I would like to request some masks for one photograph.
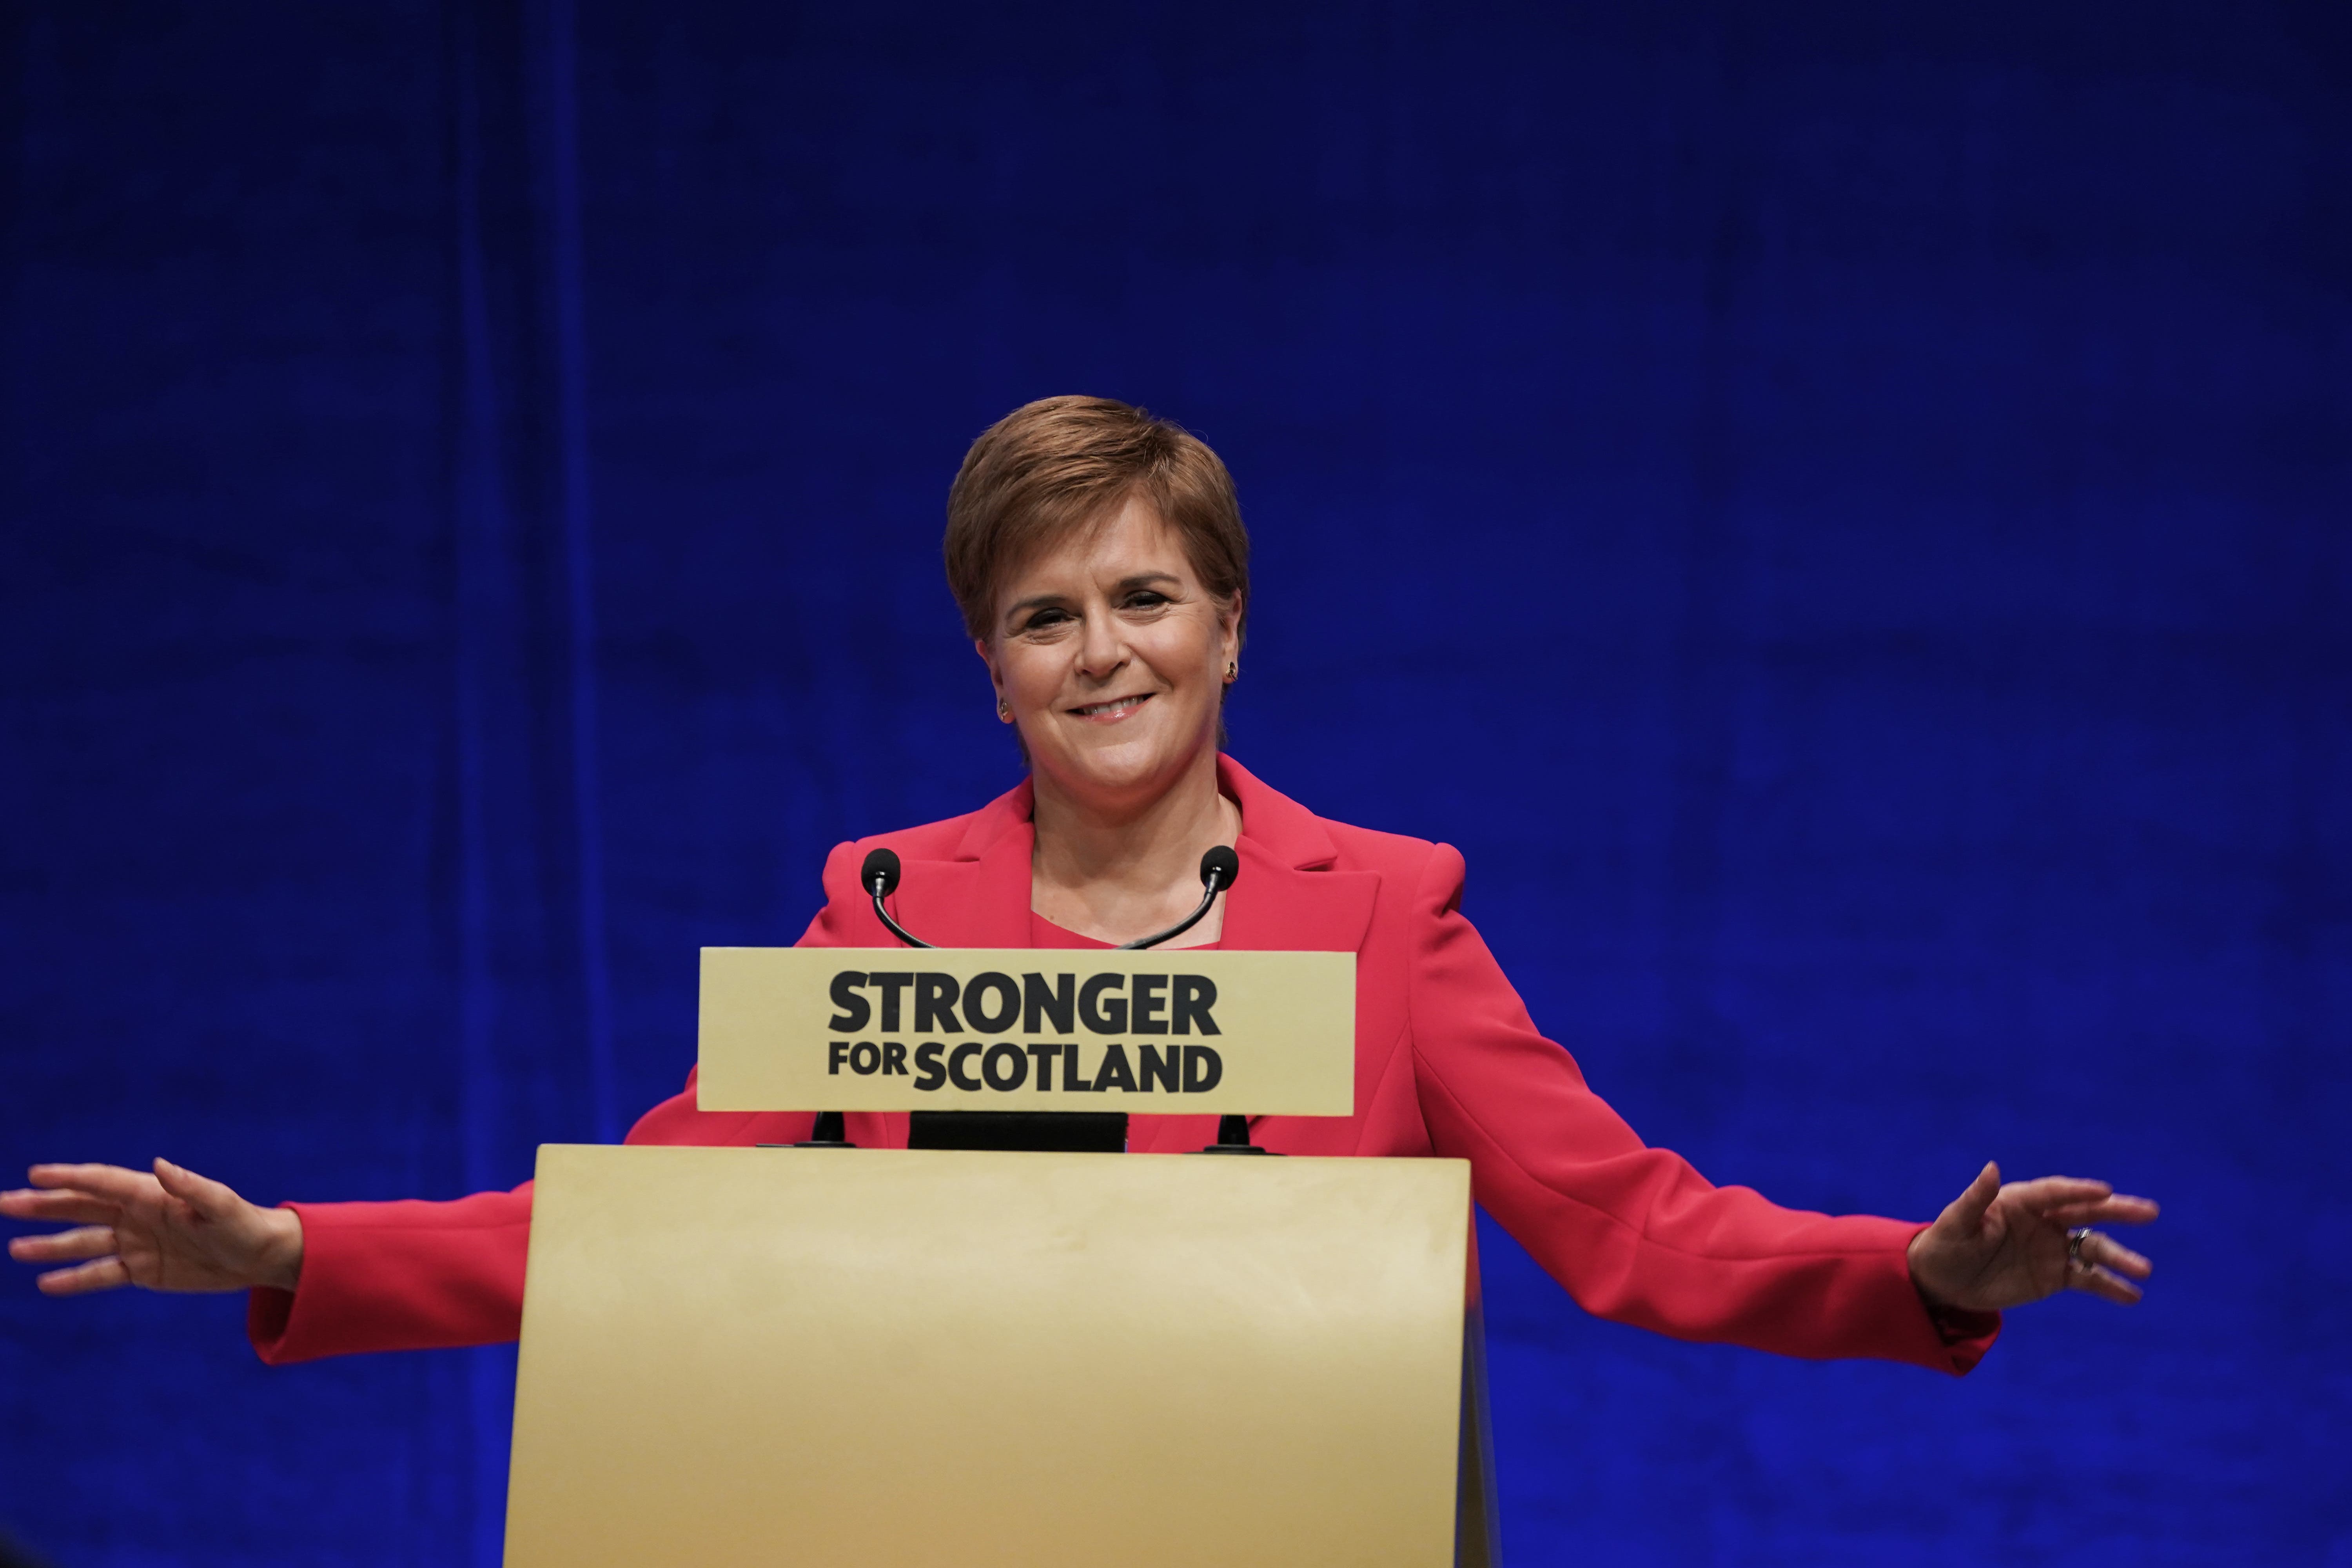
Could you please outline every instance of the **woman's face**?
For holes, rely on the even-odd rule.
[[[1201,585],[1179,538],[1147,500],[1132,497],[1106,525],[1075,535],[1016,572],[1000,591],[992,636],[978,646],[1042,780],[1098,809],[1137,808],[1158,797],[1213,746],[1224,670],[1237,658],[1239,604],[1223,607]]]

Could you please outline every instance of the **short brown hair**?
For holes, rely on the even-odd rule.
[[[1108,517],[1131,493],[1146,496],[1181,541],[1191,565],[1207,591],[1223,604],[1247,607],[1249,544],[1230,474],[1213,451],[1180,426],[1114,399],[1070,395],[1033,401],[997,421],[973,442],[950,489],[943,548],[948,580],[971,637],[986,641],[993,628],[994,600],[1005,578],[1066,535]]]

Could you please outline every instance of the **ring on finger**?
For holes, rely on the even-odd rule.
[[[2067,1233],[2067,1258],[2069,1268],[2075,1272],[2087,1275],[2095,1270],[2093,1261],[2084,1256],[2086,1246],[2096,1233],[2087,1226],[2072,1227]]]

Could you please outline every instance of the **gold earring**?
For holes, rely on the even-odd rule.
[[[996,704],[997,715],[1002,722],[1008,723],[1013,722],[1013,715],[1008,704],[1001,696]]]
[[[1237,679],[1238,674],[1237,661],[1229,662],[1224,679],[1229,684]]]

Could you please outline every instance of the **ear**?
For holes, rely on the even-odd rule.
[[[1237,662],[1241,646],[1241,627],[1245,607],[1243,598],[1237,594],[1221,611],[1219,618],[1224,660]]]
[[[992,686],[1001,696],[1003,689],[1003,675],[987,639],[975,639],[973,646],[976,653],[987,668]]]

